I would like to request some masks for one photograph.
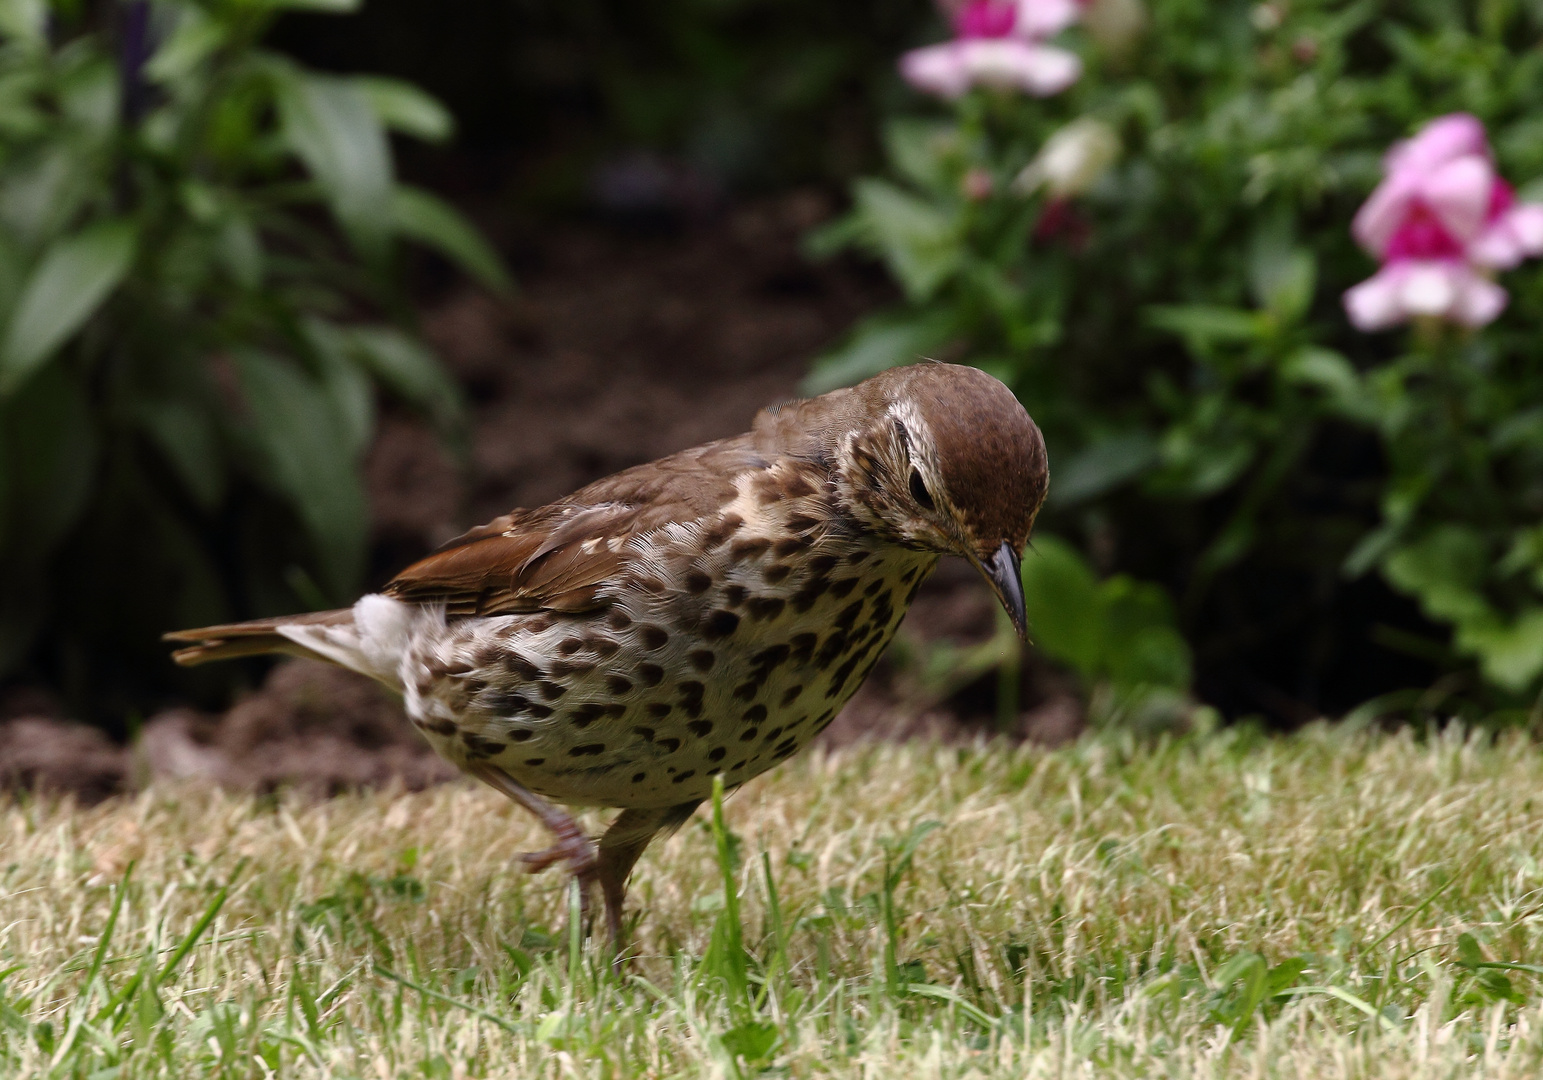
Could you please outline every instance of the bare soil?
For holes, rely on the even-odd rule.
[[[518,506],[539,505],[599,477],[700,442],[745,431],[756,409],[794,396],[812,358],[836,342],[853,321],[891,296],[883,278],[853,263],[811,264],[800,252],[797,238],[831,212],[825,196],[811,190],[755,202],[685,227],[647,230],[597,223],[550,226],[518,242],[520,292],[506,301],[463,287],[426,306],[423,330],[464,386],[472,406],[469,445],[460,461],[421,419],[388,408],[365,466],[374,526],[372,586],[466,528]],[[0,702],[0,787],[42,788],[94,799],[138,786],[156,776],[202,779],[265,791],[285,784],[324,792],[392,782],[415,789],[455,775],[420,741],[390,694],[359,676],[318,663],[294,661],[275,665],[260,688],[218,716],[176,707],[150,718],[131,746],[117,746],[98,730],[68,721],[45,692],[13,691]],[[930,701],[883,663],[822,738],[840,744],[866,737],[968,739],[995,731],[990,690],[969,686],[946,701]],[[993,600],[967,567],[945,565],[919,597],[902,631],[918,640],[982,641],[994,630]],[[1084,722],[1076,696],[1064,680],[1029,658],[1022,697],[1026,707],[1010,735],[1057,743],[1075,736]]]

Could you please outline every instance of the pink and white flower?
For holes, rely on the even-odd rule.
[[[900,73],[916,88],[949,99],[960,97],[975,85],[982,85],[1019,90],[1035,96],[1050,96],[1067,88],[1081,76],[1081,61],[1075,54],[1043,42],[1076,21],[1082,9],[1076,0],[970,0],[954,13],[955,39],[910,51],[900,58]]]
[[[1360,330],[1378,330],[1418,318],[1435,318],[1473,327],[1486,325],[1503,311],[1509,296],[1487,274],[1516,266],[1525,258],[1543,254],[1543,204],[1517,203],[1512,187],[1497,175],[1482,123],[1469,114],[1454,114],[1431,121],[1412,139],[1394,145],[1384,160],[1386,176],[1357,214],[1351,228],[1358,243],[1384,263],[1378,274],[1345,293],[1346,312]]]

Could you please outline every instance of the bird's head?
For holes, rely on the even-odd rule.
[[[892,369],[852,388],[841,410],[848,422],[833,432],[837,485],[849,508],[870,526],[903,546],[964,557],[982,573],[1022,635],[1027,625],[1018,564],[1048,489],[1047,457],[1041,431],[1005,384],[978,369],[966,366],[930,363]]]

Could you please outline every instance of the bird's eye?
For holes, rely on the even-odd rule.
[[[910,474],[909,483],[909,490],[914,500],[925,509],[930,511],[935,509],[935,503],[918,470],[913,468]]]

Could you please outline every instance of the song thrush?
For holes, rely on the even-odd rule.
[[[858,386],[762,411],[750,431],[623,471],[542,508],[513,511],[452,541],[347,609],[175,632],[166,639],[193,644],[173,654],[182,665],[276,651],[320,658],[372,676],[403,696],[409,717],[441,755],[535,813],[557,839],[551,849],[523,857],[536,870],[563,860],[585,888],[600,883],[613,944],[619,945],[625,880],[651,838],[684,822],[721,777],[734,788],[796,752],[827,726],[872,668],[940,554],[962,555],[983,574],[1021,634],[1026,620],[1018,562],[1049,484],[1043,439],[1032,420],[1004,384],[970,366],[924,364],[888,370]],[[622,808],[596,845],[558,804]]]

